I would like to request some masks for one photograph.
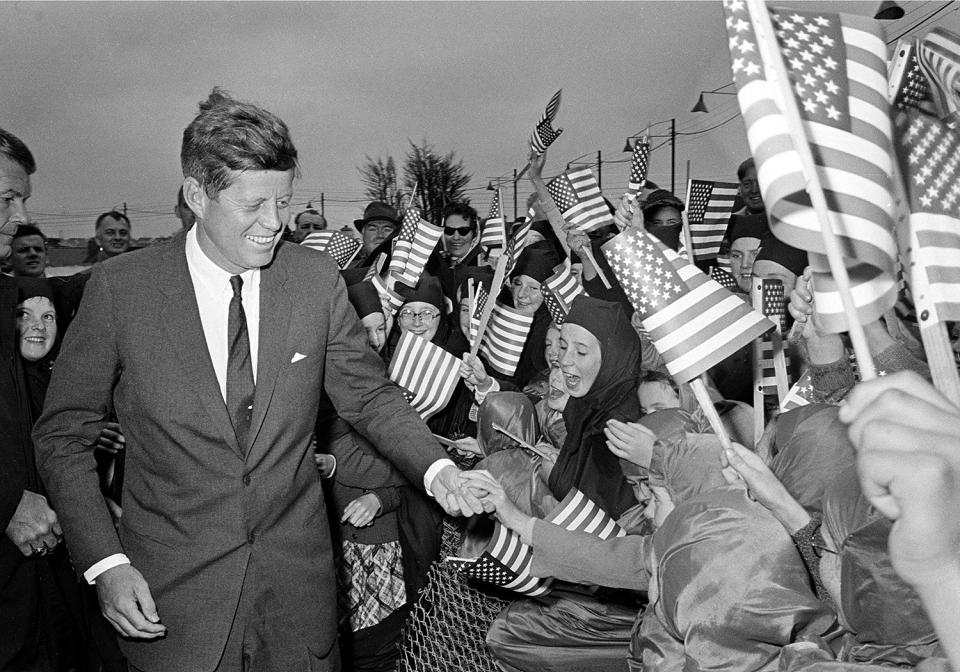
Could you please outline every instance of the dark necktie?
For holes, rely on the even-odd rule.
[[[238,442],[245,447],[247,443],[252,414],[254,391],[255,387],[251,359],[249,335],[241,295],[243,281],[240,276],[233,276],[229,279],[234,293],[229,306],[228,323],[228,344],[229,350],[226,389],[226,401]]]

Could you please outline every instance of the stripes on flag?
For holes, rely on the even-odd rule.
[[[488,299],[488,293],[482,282],[476,281],[475,286],[473,302],[471,309],[469,327],[469,341],[471,349],[476,340],[481,320],[482,314]],[[469,282],[474,282],[476,279],[468,279]]]
[[[309,233],[300,244],[303,246],[325,252],[334,258],[341,270],[347,267],[353,260],[362,247],[362,243],[355,239],[339,231],[326,230]]]
[[[689,179],[687,189],[686,216],[693,248],[693,259],[716,259],[718,255],[733,210],[733,206],[738,194],[739,184],[734,182],[724,182],[695,179]]]
[[[390,265],[390,273],[396,276],[402,282],[412,287],[416,285],[431,254],[437,245],[443,232],[443,228],[434,225],[421,218],[420,213],[416,208],[408,208],[404,215],[399,235],[395,239]]]
[[[918,40],[913,37],[908,40],[900,39],[895,49],[888,78],[888,97],[893,107],[901,110],[910,107],[919,109],[929,114],[936,114],[936,109],[931,93],[929,83],[917,56],[918,48]]]
[[[395,315],[404,302],[404,298],[394,290],[389,288],[385,280],[379,275],[375,273],[368,276],[369,280],[375,287],[382,303],[388,306],[392,315]]]
[[[645,231],[632,229],[623,232],[601,247],[629,299],[634,306],[651,341],[663,358],[668,370],[679,384],[691,380],[773,328],[774,324],[740,298],[724,288]]]
[[[946,121],[948,117],[954,121],[960,120],[960,36],[942,27],[936,27],[918,42],[918,55],[919,61],[927,77],[931,96],[939,116]]]
[[[567,171],[553,179],[546,187],[566,222],[580,231],[588,232],[614,222],[611,212],[604,199],[595,176],[588,166]]]
[[[508,261],[507,262],[504,278],[509,276],[520,254],[527,243],[528,236],[532,228],[533,217],[535,213],[534,209],[530,208],[523,223],[516,230],[508,242],[504,253]]]
[[[496,521],[492,539],[486,550],[476,560],[450,559],[460,572],[477,579],[530,596],[544,595],[551,587],[552,579],[537,578],[531,574],[533,555],[532,548],[521,541],[518,535]],[[569,531],[589,533],[603,540],[626,536],[626,532],[618,525],[616,521],[580,491],[574,487],[545,520]]]
[[[502,211],[501,198],[501,190],[498,188],[494,193],[487,220],[484,222],[480,237],[479,244],[483,247],[491,247],[506,248],[507,236],[505,219]]]
[[[553,129],[552,124],[558,111],[561,99],[562,89],[559,89],[551,98],[546,107],[545,110],[530,137],[530,144],[531,150],[539,156],[561,135],[562,129]]]
[[[405,397],[425,421],[447,405],[459,380],[460,360],[440,347],[410,332],[403,332],[400,337],[396,350],[388,368],[388,376],[404,390]]]
[[[814,394],[810,370],[807,370],[800,378],[790,389],[780,404],[780,412],[786,412],[810,404],[814,402]]]
[[[777,328],[760,337],[756,352],[759,356],[759,362],[755,369],[760,378],[753,383],[761,389],[763,394],[779,394],[775,360],[776,356],[775,349],[779,349],[783,355],[784,374],[789,372],[790,359],[785,350],[785,344],[782,338],[774,339],[774,334],[783,334],[786,326],[786,307],[783,282],[778,279],[763,279],[755,282],[755,286],[759,284],[759,293],[754,295],[753,305],[760,305],[760,312],[776,324]],[[789,385],[789,378],[785,378],[784,391]]]
[[[544,302],[555,323],[559,325],[563,323],[570,310],[573,299],[585,291],[578,277],[571,272],[569,264],[565,261],[553,275],[543,281],[541,288]]]
[[[960,133],[936,118],[913,110],[898,113],[896,121],[897,146],[910,206],[909,226],[917,241],[912,251],[913,273],[926,273],[926,291],[913,290],[914,296],[933,309],[926,311],[928,323],[960,320]]]
[[[523,315],[515,309],[496,302],[492,311],[490,319],[482,338],[479,352],[484,355],[491,368],[506,376],[513,376],[519,363],[523,349],[533,321],[533,315]]]
[[[888,112],[885,42],[878,22],[861,17],[792,9],[771,12],[779,47],[789,72],[804,126],[792,131],[804,134],[812,152],[850,279],[853,298],[862,324],[877,320],[896,300],[895,262],[897,251],[894,235],[891,128]],[[741,0],[724,0],[733,75],[752,153],[756,160],[759,180],[773,233],[784,242],[809,252],[810,264],[814,272],[815,299],[822,326],[833,333],[848,330],[837,286],[830,273],[818,218],[806,190],[807,182],[790,127],[779,106],[779,89],[765,79],[765,68],[748,11]]]

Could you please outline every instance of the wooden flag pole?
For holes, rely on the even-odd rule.
[[[408,200],[407,209],[411,208],[413,204],[415,196],[418,186],[418,182],[415,182],[414,187],[409,196]]]
[[[607,289],[611,289],[611,285],[609,281],[606,277],[594,256],[591,243],[588,241],[587,245],[583,246],[580,250],[579,254],[582,254],[593,266],[596,271],[599,278]]]
[[[775,84],[778,88],[782,111],[788,122],[807,182],[807,190],[820,222],[820,228],[831,273],[837,285],[846,315],[848,331],[860,369],[861,379],[867,381],[876,377],[876,371],[852,295],[849,278],[843,260],[839,242],[833,229],[832,216],[829,210],[808,142],[803,132],[803,123],[789,79],[788,74],[777,45],[771,20],[764,0],[746,0],[749,13],[765,66],[768,83]]]
[[[682,231],[684,242],[687,252],[687,259],[691,264],[695,264],[695,257],[693,247],[692,235],[690,231],[687,211],[689,206],[691,191],[690,167],[692,162],[688,159],[686,163],[686,176],[687,190],[685,199],[686,206],[681,214],[682,227]]]
[[[498,258],[490,293],[488,297],[487,302],[482,313],[475,342],[471,346],[470,354],[476,356],[479,350],[483,335],[486,329],[506,274],[507,255],[503,254]]]
[[[475,304],[476,296],[475,298],[474,284],[473,279],[468,279],[467,283],[468,291],[468,304],[470,311],[470,317],[472,323],[472,318],[476,308]],[[473,345],[472,339],[470,339],[470,345]],[[469,329],[468,330],[468,337],[470,336]]]
[[[692,379],[689,383],[699,404],[720,442],[724,450],[732,450],[731,441],[711,399],[705,385],[706,374],[704,372],[700,377]]]

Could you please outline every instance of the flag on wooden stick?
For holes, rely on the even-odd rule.
[[[542,282],[541,287],[544,302],[554,321],[558,325],[562,324],[569,313],[573,299],[585,291],[577,276],[572,273],[567,263],[565,261],[554,274]]]
[[[410,332],[404,332],[400,337],[396,350],[388,368],[388,376],[403,389],[406,398],[423,419],[427,419],[447,405],[459,380],[460,360],[440,347]]]
[[[469,329],[469,342],[472,347],[476,340],[480,325],[482,315],[488,299],[488,294],[482,282],[476,281],[468,278],[468,282],[475,283],[475,289],[473,295],[473,302],[471,306]]]
[[[400,232],[394,242],[394,246],[389,268],[391,274],[404,283],[412,287],[416,285],[430,256],[437,244],[443,232],[442,228],[434,225],[421,218],[419,210],[411,207],[406,210],[402,223]]]
[[[505,273],[505,278],[509,276],[520,254],[527,243],[528,236],[532,228],[533,217],[535,213],[534,209],[530,208],[523,223],[518,227],[510,238],[504,252],[507,262]]]
[[[914,37],[907,40],[901,39],[896,46],[889,75],[888,88],[888,96],[893,107],[901,110],[910,107],[919,109],[929,114],[936,114],[936,109],[931,93],[927,78],[917,56],[918,44]]]
[[[764,62],[746,5],[741,0],[724,0],[733,75],[773,234],[785,242],[808,252],[815,275],[815,300],[822,327],[834,333],[848,329],[837,285],[829,270],[821,224],[807,191],[808,179],[794,138],[801,137],[809,145],[850,280],[852,296],[861,324],[876,320],[896,302],[896,243],[894,237],[891,126],[888,113],[885,41],[878,22],[860,17],[795,9],[771,11],[778,48],[785,62],[802,120],[802,128],[792,128],[783,110],[778,85],[766,76],[775,64]]]
[[[628,297],[635,308],[652,342],[665,361],[668,370],[680,384],[691,380],[774,327],[773,323],[741,299],[722,287],[646,231],[630,229],[620,234],[603,245],[602,249]]]
[[[347,267],[353,260],[362,247],[362,243],[355,239],[339,231],[324,230],[310,233],[302,240],[301,245],[327,253],[334,258],[341,270]]]
[[[717,259],[739,189],[738,183],[691,179],[688,181],[686,210],[687,222],[693,247],[692,260],[710,260]]]
[[[609,224],[613,224],[612,214],[604,199],[595,176],[589,167],[582,167],[567,171],[553,179],[547,186],[548,191],[566,222],[580,231],[588,232]]]
[[[554,130],[552,124],[558,111],[561,99],[562,89],[559,89],[551,98],[546,107],[544,112],[530,137],[530,148],[539,156],[561,135],[563,129],[558,129]]]
[[[525,315],[513,308],[497,303],[494,307],[490,320],[483,334],[480,349],[492,369],[506,376],[513,376],[519,363],[533,320],[533,315]]]
[[[479,244],[484,247],[489,247],[505,248],[507,241],[507,234],[505,220],[502,210],[501,199],[501,191],[499,188],[494,191],[493,199],[490,206],[488,217],[484,223],[480,237]]]
[[[918,41],[918,57],[930,84],[930,92],[939,116],[944,120],[960,121],[960,36],[942,27],[935,27],[923,38]]]
[[[650,147],[648,142],[644,139],[644,141],[638,140],[634,145],[626,194],[634,201],[646,182],[646,176],[648,169]]]

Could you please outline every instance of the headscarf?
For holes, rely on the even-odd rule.
[[[561,258],[552,247],[531,245],[524,248],[521,252],[510,274],[510,279],[525,275],[541,283],[552,275],[555,267],[561,263]]]
[[[805,251],[791,246],[781,241],[771,234],[767,234],[762,240],[762,242],[754,262],[764,260],[779,264],[796,276],[801,276],[808,263],[808,257]]]
[[[369,315],[377,313],[382,313],[383,309],[379,295],[372,282],[359,282],[348,286],[347,290],[348,298],[361,319]]]
[[[439,280],[434,276],[423,273],[415,287],[410,287],[402,283],[398,283],[395,288],[396,292],[403,298],[403,303],[417,301],[427,303],[436,307],[442,314],[446,314],[444,295]]]
[[[680,236],[682,225],[678,224],[673,226],[654,225],[651,218],[661,209],[665,207],[673,207],[679,212],[683,211],[685,207],[683,203],[669,191],[664,189],[658,189],[651,193],[642,207],[645,223],[645,227],[649,233],[657,238],[668,247],[675,251],[679,248]]]
[[[666,488],[675,507],[701,493],[727,484],[721,472],[721,458],[722,448],[717,437],[710,434],[687,434],[693,426],[692,418],[686,413],[677,409],[667,409],[645,416],[640,423],[651,429],[657,436],[649,469],[649,485]]]
[[[558,254],[561,259],[566,257],[563,246],[558,238],[556,233],[548,220],[537,220],[531,223],[531,230],[535,231],[544,237],[544,241],[538,241],[529,245],[531,247],[544,247],[552,249]]]
[[[770,234],[769,225],[765,214],[758,215],[744,214],[739,215],[734,215],[731,219],[728,236],[731,243],[740,238],[746,237],[755,238],[761,241]]]
[[[523,388],[536,374],[547,369],[547,364],[544,354],[546,333],[552,323],[552,319],[544,302],[534,314],[532,323],[525,342],[517,368],[512,380],[519,388]],[[511,279],[525,274],[539,283],[553,275],[553,268],[562,262],[556,251],[551,246],[539,243],[523,248],[510,275]],[[504,295],[510,295],[505,287]],[[509,305],[513,305],[511,296]]]
[[[642,623],[634,656],[641,656],[646,670],[691,670],[724,669],[742,671],[775,670],[781,648],[803,636],[820,636],[833,624],[833,613],[813,595],[804,564],[787,531],[763,506],[748,499],[745,489],[727,485],[700,494],[678,506],[654,534],[655,578],[660,593],[652,615],[649,609]],[[647,633],[659,630],[668,638],[668,645],[649,639]]]
[[[640,341],[623,309],[619,304],[604,301],[581,294],[574,299],[565,323],[579,325],[596,337],[600,345],[601,363],[597,376],[587,394],[580,398],[570,397],[563,415],[568,434],[549,479],[550,488],[556,497],[562,500],[572,487],[577,487],[615,518],[637,503],[632,491],[624,476],[617,458],[608,449],[602,431],[609,418],[632,422],[640,417],[640,408],[636,393],[637,368],[640,356]]]
[[[790,494],[808,511],[817,512],[822,511],[822,502],[825,490],[836,477],[855,462],[855,451],[847,436],[846,427],[838,419],[838,407],[825,404],[810,404],[784,413],[778,417],[770,452],[774,455],[769,466]]]
[[[936,634],[927,617],[920,599],[914,590],[895,573],[889,556],[888,543],[892,523],[873,508],[861,491],[856,468],[852,466],[836,478],[827,490],[823,502],[823,525],[840,550],[841,572],[841,600],[837,606],[842,623],[850,630],[845,639],[842,660],[915,666],[920,660],[940,653]]]

